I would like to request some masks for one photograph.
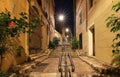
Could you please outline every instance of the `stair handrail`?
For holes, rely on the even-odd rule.
[[[71,55],[68,53],[68,55],[72,68],[72,72],[76,71],[75,70],[75,66],[72,59]]]
[[[62,52],[59,58],[58,69],[61,74],[61,77],[71,77],[72,75],[71,75],[71,72],[74,72],[75,71],[75,66],[74,64],[71,56],[70,53],[65,53],[65,52],[63,52],[65,50],[65,46],[62,46]],[[67,58],[69,60],[70,63],[70,65],[67,63],[68,61],[67,61]],[[71,71],[70,69],[69,66],[71,67]],[[61,63],[64,62],[64,64]],[[69,59],[68,58],[69,58]],[[64,72],[64,73],[63,73]]]

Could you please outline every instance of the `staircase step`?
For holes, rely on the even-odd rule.
[[[61,77],[60,74],[61,73],[47,73],[35,72],[31,72],[29,76],[30,77]],[[77,77],[76,73],[75,75],[74,73],[72,77]]]

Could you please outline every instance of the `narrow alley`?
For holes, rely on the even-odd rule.
[[[39,64],[38,66],[31,70],[32,72],[28,75],[31,77],[60,77],[60,72],[58,70],[59,58],[62,52],[62,48],[60,45],[58,48],[51,52],[51,53],[48,59],[47,59],[40,63]],[[71,50],[70,46],[68,46],[66,47],[64,52],[69,52],[73,55],[71,55],[73,60],[73,62],[75,66],[75,72],[73,72],[74,76],[72,77],[80,77],[86,75],[92,74],[96,72],[90,67],[92,66],[90,66],[84,62],[80,59],[79,58],[77,55],[77,53],[75,51]]]
[[[120,14],[119,16],[120,10],[120,0],[0,0],[0,77],[120,77]]]

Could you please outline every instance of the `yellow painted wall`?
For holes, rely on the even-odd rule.
[[[47,37],[47,31],[46,27],[48,26],[44,25],[43,27],[42,25],[42,48],[44,52],[47,48],[48,43],[47,45],[47,39],[48,35]]]
[[[13,53],[5,53],[3,60],[3,62],[1,70],[6,71],[8,70],[11,65],[16,65],[16,64],[24,62],[26,59],[27,54],[28,56],[28,51],[27,38],[27,34],[21,34],[19,38],[20,39],[16,39],[20,42],[16,44],[18,45],[22,45],[24,47],[25,51],[24,50],[22,54],[24,54],[22,56],[18,58],[18,56],[17,58],[15,54],[14,56],[14,52],[15,51],[10,51],[8,52],[13,52]],[[22,12],[26,12],[28,15],[28,11],[29,7],[28,9],[28,4],[27,0],[21,0],[23,1],[19,0],[0,0],[0,12],[5,11],[7,9],[9,11],[10,11],[12,18],[14,16],[18,18],[19,18],[19,13]],[[17,40],[13,39],[11,39],[15,41]]]
[[[21,34],[19,38],[15,39],[13,39],[17,45],[22,45],[24,47],[25,51],[24,50],[21,57],[16,57],[16,55],[11,55],[11,53],[7,53],[4,55],[5,57],[3,60],[2,69],[3,71],[7,71],[11,65],[15,65],[23,62],[27,59],[27,56],[29,56],[28,45],[28,35],[26,34]],[[23,1],[19,0],[0,0],[0,13],[1,11],[5,11],[5,9],[6,9],[11,12],[12,17],[15,16],[18,18],[19,18],[19,13],[22,12],[26,12],[28,15],[29,17],[29,5],[28,0],[21,0]],[[42,24],[41,22],[42,28],[41,26],[42,30],[41,28],[42,32],[41,30],[42,36],[42,47],[41,47],[44,52],[47,48],[49,40],[50,35],[47,34],[47,30],[48,30],[47,26],[49,26],[48,19],[44,16],[43,12],[44,13],[43,11],[45,10],[45,0],[42,0],[42,6],[39,6],[37,2],[37,0],[31,0],[31,5],[36,7],[39,12],[40,13],[36,16],[38,17],[42,20]],[[54,26],[54,12],[52,4],[50,4],[51,8],[50,6],[51,11],[50,9],[50,15],[48,16],[51,16],[53,25],[51,26],[50,27],[54,30],[53,26]],[[55,35],[54,33],[51,35]]]
[[[53,33],[54,29],[53,27],[54,25],[54,17],[53,19],[54,13],[52,5],[53,7],[52,3],[51,5],[52,0],[50,1],[48,1],[48,7],[49,5],[48,10],[48,16],[51,16],[46,18],[44,14],[45,9],[45,5],[46,1],[45,3],[46,0],[41,0],[42,6],[39,6],[37,2],[33,0],[31,2],[31,5],[36,7],[38,9],[39,13],[40,14],[36,16],[39,16],[42,22],[40,22],[41,28],[41,32],[40,32],[42,37],[41,38],[42,42],[41,40],[42,44],[41,45],[42,51],[45,51],[48,47],[49,41],[52,37],[53,38],[54,33],[53,35],[54,31]],[[51,21],[51,22],[48,21],[52,20]]]
[[[95,56],[99,59],[108,63],[110,63],[112,59],[112,47],[111,49],[112,40],[114,36],[109,30],[111,29],[106,28],[106,23],[105,21],[107,17],[108,17],[113,13],[111,7],[112,9],[113,4],[119,1],[117,0],[113,0],[113,3],[112,0],[99,0],[101,1],[96,1],[91,9],[89,10],[88,15],[88,28],[89,30],[90,26],[94,25],[95,31]]]

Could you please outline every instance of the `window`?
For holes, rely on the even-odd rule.
[[[83,48],[82,43],[82,32],[79,36],[79,48],[82,49]]]
[[[89,0],[89,10],[93,5],[93,0]]]
[[[31,7],[34,9],[37,14],[39,14],[39,13],[36,7],[34,6]]]
[[[44,13],[46,18],[48,18],[48,8],[49,4],[48,6],[48,0],[45,0],[45,8]]]
[[[80,24],[82,24],[82,12],[81,10],[79,17],[80,15]]]
[[[48,14],[48,0],[45,0],[45,6],[46,4],[45,9],[45,10]]]
[[[41,0],[37,0],[37,1],[40,7],[41,6],[42,6]]]

